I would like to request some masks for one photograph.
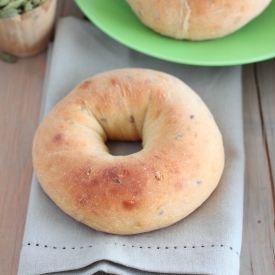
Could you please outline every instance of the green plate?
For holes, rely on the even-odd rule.
[[[251,63],[260,61],[275,57],[275,0],[274,0],[263,13],[239,30],[222,38],[198,42],[182,40],[177,40],[160,35],[149,29],[141,23],[124,0],[76,0],[77,4],[85,15],[99,28],[108,35],[119,42],[137,51],[161,59],[179,63],[204,66],[220,66],[235,65]]]

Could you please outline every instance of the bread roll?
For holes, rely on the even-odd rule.
[[[198,95],[179,79],[165,73],[144,69],[126,69],[103,72],[87,79],[80,84],[59,103],[52,110],[43,120],[36,132],[33,144],[33,163],[35,172],[42,187],[52,200],[66,213],[77,220],[97,230],[115,234],[135,234],[154,230],[168,226],[184,218],[201,205],[210,195],[218,184],[224,167],[224,152],[221,134],[209,110]],[[126,156],[114,156],[109,153],[105,143],[107,139],[135,141],[142,140],[143,150]]]
[[[177,39],[200,40],[212,39],[225,36],[239,29],[261,13],[269,4],[272,0],[241,0],[237,1],[227,0],[126,0],[141,22],[158,33]]]

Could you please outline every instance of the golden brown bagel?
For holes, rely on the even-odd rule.
[[[224,152],[221,134],[210,112],[199,96],[180,80],[170,75],[156,71],[144,69],[122,69],[101,73],[85,80],[52,109],[42,122],[36,132],[33,144],[33,164],[38,179],[43,189],[56,204],[66,213],[81,222],[97,230],[117,234],[134,234],[149,231],[168,226],[184,218],[202,204],[211,194],[219,182],[224,166]],[[111,156],[105,144],[106,139],[118,140],[143,141],[143,150],[126,156]]]
[[[236,1],[230,0],[126,0],[141,22],[158,33],[178,39],[199,40],[213,39],[227,35],[239,29],[261,13],[269,4],[272,0],[240,0]]]

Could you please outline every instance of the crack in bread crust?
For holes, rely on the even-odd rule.
[[[189,37],[190,21],[191,13],[191,9],[188,3],[188,0],[181,0],[180,17],[181,19],[182,17],[182,31],[185,35],[185,38],[188,39]]]

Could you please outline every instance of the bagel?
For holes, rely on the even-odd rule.
[[[263,11],[269,4],[272,0],[241,0],[237,1],[227,0],[126,0],[136,15],[144,25],[163,35],[177,39],[200,40],[219,38],[234,32],[244,26]]]
[[[83,81],[56,105],[43,120],[36,131],[33,143],[33,166],[39,182],[46,193],[65,213],[96,230],[116,234],[134,234],[151,231],[168,226],[184,218],[201,205],[210,195],[218,184],[224,167],[224,148],[221,134],[209,110],[198,95],[179,79],[168,74],[148,69],[126,68],[99,73]],[[109,140],[134,141],[142,140],[143,149],[130,155],[114,156],[109,153],[105,142]]]

